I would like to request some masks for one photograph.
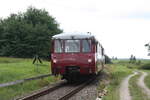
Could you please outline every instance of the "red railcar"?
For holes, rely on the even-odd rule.
[[[54,75],[58,75],[58,74],[62,75],[64,79],[70,80],[74,79],[74,77],[78,78],[79,75],[84,75],[96,74],[101,70],[103,69],[104,65],[104,50],[102,46],[96,39],[94,36],[88,33],[78,33],[70,34],[72,33],[66,34],[68,33],[64,33],[53,36],[52,38],[51,62],[51,66],[52,74]]]

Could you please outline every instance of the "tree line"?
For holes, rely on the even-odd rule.
[[[0,21],[0,56],[18,57],[29,58],[33,57],[36,55],[38,55],[45,58],[50,54],[50,44],[51,38],[53,35],[61,33],[62,31],[59,27],[59,25],[55,19],[55,18],[50,15],[49,14],[46,10],[42,9],[37,9],[33,7],[29,7],[24,13],[12,14],[6,18],[1,18]]]

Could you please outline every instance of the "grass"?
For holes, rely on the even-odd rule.
[[[138,61],[134,63],[129,63],[129,60],[115,60],[114,59],[113,64],[109,65],[105,70],[107,72],[108,72],[110,77],[109,78],[110,82],[108,86],[107,84],[108,93],[107,96],[104,96],[103,100],[120,100],[119,95],[119,90],[120,84],[123,78],[127,77],[130,74],[135,70],[140,70],[148,72],[149,74],[145,79],[146,86],[147,85],[150,89],[150,70],[146,70],[142,69],[142,66],[149,65],[150,65],[150,64],[148,64],[150,61],[148,60],[144,60]],[[134,77],[129,81],[131,93],[132,97],[133,95],[133,100],[148,100],[145,95],[146,94],[143,94],[140,88],[137,88],[137,86],[136,81],[139,76],[140,75],[138,75]],[[105,87],[104,84],[105,83],[101,83],[99,88]]]
[[[144,81],[147,87],[150,89],[150,61],[148,60],[144,61],[143,60],[143,64],[140,66],[140,70],[142,70],[148,73],[148,76],[146,76]]]
[[[37,76],[38,75],[51,73],[50,66],[50,62],[44,61],[43,60],[43,64],[38,64],[38,71],[37,69],[37,65],[33,65],[32,63],[32,59],[24,59],[14,58],[0,57],[0,83],[4,83],[21,79]],[[107,78],[106,78],[109,82],[109,84],[107,86],[108,93],[107,96],[104,97],[103,100],[119,100],[119,87],[122,80],[127,76],[132,73],[133,70],[137,69],[141,66],[150,62],[148,60],[144,61],[145,60],[141,61],[141,65],[133,64],[129,63],[128,64],[129,60],[117,60],[112,64],[106,65],[106,67],[103,71],[107,74]],[[51,76],[52,77],[45,78],[43,79],[26,82],[25,83],[7,87],[4,88],[0,88],[0,100],[7,100],[15,98],[16,96],[20,96],[22,95],[38,89],[51,83],[57,81],[57,79],[56,78]],[[133,99],[136,100],[146,100],[144,99],[140,99],[141,96],[140,91],[138,88],[136,88],[135,82],[138,76],[136,76],[132,78],[130,82],[131,84],[131,92],[134,98],[135,97],[136,98],[136,96],[140,98],[139,99]],[[145,70],[143,71],[149,72],[149,74],[146,78],[145,81],[146,84],[150,89],[150,70]],[[99,88],[97,89],[102,89],[106,87],[105,84],[106,83],[100,82],[99,84]]]
[[[140,69],[150,70],[150,63],[146,63],[142,65],[141,65]]]
[[[121,82],[123,78],[132,73],[132,70],[128,68],[124,65],[118,64],[112,64],[114,65],[109,65],[106,70],[107,70],[110,76],[110,82],[108,86],[107,85],[108,91],[107,97],[106,95],[103,99],[104,100],[119,100],[119,87]]]
[[[129,85],[130,93],[132,97],[132,100],[148,100],[147,96],[140,90],[142,90],[137,84],[138,79],[141,75],[142,74],[138,74],[134,76],[129,80]]]
[[[150,89],[150,70],[145,72],[148,72],[148,75],[146,76],[144,81],[147,87]]]
[[[44,61],[43,60],[43,64],[35,64],[37,65],[32,64],[32,59],[24,59],[14,58],[0,57],[0,83],[4,83],[21,79],[33,77],[38,75],[47,74],[51,73],[50,68],[50,62]],[[1,88],[0,89],[0,100],[8,100],[24,94],[38,89],[51,83],[51,82],[55,82],[57,79],[55,77],[51,76],[51,77],[46,78],[38,80],[37,80],[26,82],[25,83],[12,86]]]

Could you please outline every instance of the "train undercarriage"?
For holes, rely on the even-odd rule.
[[[65,74],[62,75],[62,79],[66,79],[67,81],[71,83],[74,82],[83,81],[90,78],[92,76],[97,75],[95,74],[88,74],[90,73],[85,74],[81,74],[80,71],[80,67],[76,66],[67,66],[66,69]]]

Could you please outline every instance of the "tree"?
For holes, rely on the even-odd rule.
[[[134,55],[133,59],[133,63],[137,62],[136,61],[136,57]]]
[[[11,14],[8,18],[0,20],[0,44],[3,44],[1,45],[0,46],[0,55],[3,56],[23,57],[33,57],[34,55],[38,55],[42,57],[45,57],[49,55],[50,51],[50,44],[51,38],[53,35],[61,33],[62,31],[63,30],[59,29],[59,25],[53,17],[49,15],[49,13],[45,10],[41,9],[37,9],[33,7],[29,7],[25,13]]]
[[[132,55],[131,55],[129,63],[135,63],[136,61],[136,57]]]
[[[115,60],[118,60],[117,56],[116,58],[115,56]]]
[[[133,59],[133,55],[131,55],[129,63],[132,63]]]
[[[150,43],[148,43],[144,45],[146,46],[144,47],[147,47],[149,54],[148,52],[148,56],[150,56]]]

